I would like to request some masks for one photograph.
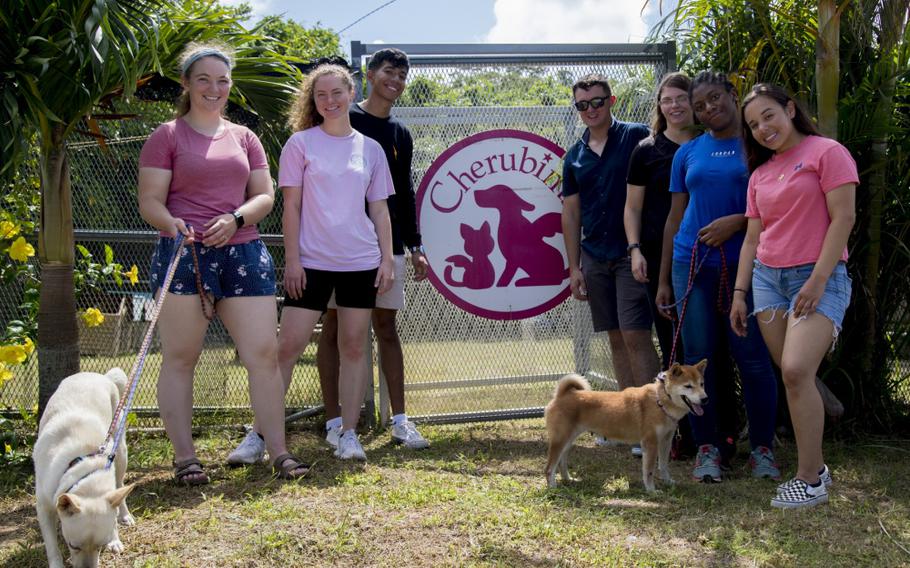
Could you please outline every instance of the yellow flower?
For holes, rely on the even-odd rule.
[[[22,346],[25,351],[27,356],[31,355],[35,351],[35,346],[30,337],[26,337]]]
[[[10,221],[2,221],[0,224],[0,238],[5,239],[10,239],[16,236],[20,232],[20,227],[14,223]]]
[[[88,327],[94,327],[99,325],[103,323],[105,318],[103,314],[96,308],[88,308],[81,316],[83,320]]]
[[[33,247],[25,241],[24,237],[21,236],[11,244],[8,252],[9,256],[15,260],[22,262],[26,262],[29,257],[34,256],[35,252]]]
[[[13,374],[4,364],[0,363],[0,388],[6,384],[10,380],[13,378]]]
[[[132,265],[129,271],[123,273],[123,276],[127,277],[132,286],[138,284],[138,268],[136,265]]]
[[[9,364],[18,364],[23,362],[27,359],[27,355],[25,347],[21,345],[7,345],[3,346],[0,346],[0,363]]]
[[[9,443],[4,442],[4,450],[7,455],[9,455],[13,453],[13,449]]]

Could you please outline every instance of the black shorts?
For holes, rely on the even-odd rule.
[[[627,257],[611,261],[601,262],[594,259],[582,251],[582,269],[588,294],[588,301],[592,315],[594,332],[618,330],[649,330],[654,321],[646,285],[635,280],[631,271],[631,260]]]
[[[377,290],[375,283],[378,268],[361,271],[328,271],[309,268],[304,268],[306,279],[306,286],[300,298],[295,299],[286,294],[283,307],[297,307],[322,312],[326,311],[330,297],[335,293],[335,300],[338,307],[373,309],[376,302]]]

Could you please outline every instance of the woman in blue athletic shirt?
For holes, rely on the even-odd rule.
[[[657,305],[666,305],[674,295],[678,302],[676,308],[682,321],[682,332],[686,364],[705,358],[709,360],[705,380],[709,399],[715,402],[704,407],[704,416],[690,416],[698,451],[693,477],[700,481],[719,482],[721,475],[716,406],[716,381],[734,380],[732,376],[717,376],[714,348],[717,334],[725,333],[742,381],[752,451],[750,461],[753,476],[779,479],[780,473],[772,453],[776,406],[776,380],[769,356],[753,317],[747,337],[736,336],[728,324],[728,315],[740,250],[745,234],[746,194],[749,174],[744,153],[741,121],[735,88],[723,73],[701,72],[694,78],[690,87],[690,98],[695,117],[706,129],[705,133],[682,146],[674,157],[670,183],[672,197],[671,210],[666,223]],[[694,271],[694,278],[689,291],[690,274]],[[751,311],[751,293],[746,294]]]

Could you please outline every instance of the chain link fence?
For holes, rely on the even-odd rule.
[[[524,130],[544,137],[567,149],[584,130],[571,106],[571,85],[583,75],[597,71],[606,75],[618,100],[613,112],[619,119],[648,123],[654,85],[664,73],[674,68],[674,44],[642,45],[578,45],[398,45],[411,56],[410,84],[393,112],[411,129],[415,145],[413,176],[415,188],[435,158],[451,145],[475,133],[496,129]],[[592,332],[588,306],[570,299],[538,317],[515,321],[490,320],[466,313],[445,300],[429,283],[414,283],[410,274],[405,286],[407,305],[397,316],[404,354],[408,414],[424,421],[467,421],[541,415],[557,378],[573,369],[604,385],[614,384],[606,338]],[[81,369],[105,373],[112,365],[130,369],[148,324],[150,301],[147,272],[156,237],[139,215],[136,197],[138,154],[146,138],[157,125],[173,116],[170,103],[140,102],[116,107],[117,113],[135,113],[134,119],[100,122],[103,142],[88,134],[69,144],[76,241],[101,259],[105,243],[112,247],[115,260],[125,266],[138,265],[138,285],[108,286],[79,300],[79,308],[97,307],[106,314],[103,325],[80,329]],[[211,410],[222,423],[250,420],[246,375],[227,334],[216,318],[210,327],[196,373],[194,395],[197,423]],[[289,411],[314,408],[321,403],[314,344],[301,356],[286,403]],[[37,400],[37,360],[33,355],[0,391],[0,408],[15,412],[33,407]],[[144,367],[134,407],[139,416],[149,416],[148,425],[157,425],[156,383],[161,361],[156,339]],[[285,262],[280,237],[281,202],[259,228],[280,272]],[[16,318],[22,290],[10,285],[0,290],[0,324]],[[387,46],[352,43],[353,67],[362,68],[371,52]],[[381,393],[380,413],[387,417],[385,398]]]

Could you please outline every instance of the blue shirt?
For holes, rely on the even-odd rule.
[[[618,121],[614,118],[608,132],[608,140],[600,156],[588,147],[589,131],[585,131],[581,138],[569,149],[564,158],[562,188],[563,197],[579,194],[580,203],[582,236],[581,248],[596,261],[604,262],[625,257],[627,244],[623,221],[623,215],[626,197],[626,175],[631,154],[641,140],[649,135],[648,128],[642,124]]]
[[[675,155],[671,169],[670,191],[674,193],[688,193],[690,198],[679,229],[673,240],[673,261],[690,262],[693,245],[696,241],[699,230],[718,218],[733,214],[744,214],[746,210],[747,189],[749,176],[742,139],[738,137],[717,140],[708,134],[703,134],[683,145]],[[727,267],[735,271],[746,231],[739,231],[723,244]],[[717,267],[721,265],[721,255],[712,248],[701,244],[698,253],[700,260],[709,250],[713,250],[704,264]]]

